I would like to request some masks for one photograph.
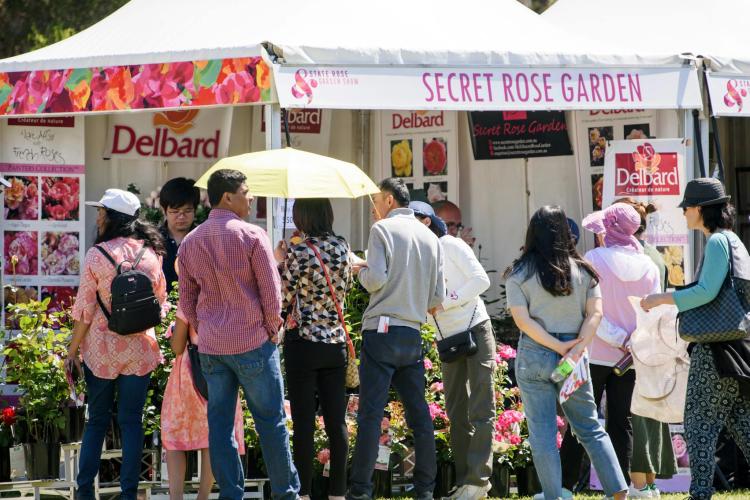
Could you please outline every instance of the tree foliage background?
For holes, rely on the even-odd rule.
[[[61,40],[94,24],[125,4],[128,0],[0,0],[0,57],[4,58],[37,49]]]

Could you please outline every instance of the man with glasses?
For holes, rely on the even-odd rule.
[[[163,260],[163,270],[167,283],[167,292],[169,293],[178,279],[175,269],[175,263],[179,246],[183,239],[194,227],[195,213],[200,200],[200,190],[194,186],[195,180],[180,177],[169,180],[160,190],[159,202],[165,214],[165,219],[161,231],[165,241],[166,255]]]
[[[433,203],[432,206],[436,215],[445,222],[449,235],[459,238],[465,241],[472,248],[476,240],[472,234],[472,228],[466,228],[462,223],[462,216],[460,208],[453,203],[447,200],[443,200]]]

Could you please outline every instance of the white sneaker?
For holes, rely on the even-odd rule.
[[[573,493],[569,490],[565,488],[562,488],[562,495],[560,498],[564,500],[573,499],[574,497]],[[544,493],[539,493],[535,495],[534,494],[533,500],[545,500]]]
[[[660,498],[660,491],[655,484],[650,484],[652,485],[648,485],[652,493],[652,497],[655,498]]]
[[[628,498],[653,498],[652,492],[648,485],[641,489],[636,488],[635,486],[631,485],[628,491]]]
[[[492,486],[488,485],[484,486],[468,485],[463,485],[455,494],[455,500],[479,500],[487,498],[487,495]]]

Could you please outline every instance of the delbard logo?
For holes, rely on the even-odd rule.
[[[615,157],[615,196],[673,195],[680,195],[677,153],[657,153],[650,143],[645,143],[636,148],[632,153],[618,153]]]
[[[750,87],[750,81],[746,80],[729,80],[727,83],[727,93],[725,94],[723,99],[726,106],[730,108],[737,106],[737,111],[741,113],[743,106],[743,98],[747,97],[748,94],[747,87]]]
[[[397,112],[392,114],[392,128],[395,130],[403,128],[406,129],[440,127],[444,126],[444,113],[441,111],[437,113],[429,113],[426,111],[417,111],[406,114],[399,113]]]
[[[205,159],[217,159],[218,155],[221,131],[217,129],[211,137],[171,137],[170,132],[177,135],[183,135],[194,128],[198,110],[158,112],[153,119],[154,133],[139,136],[135,129],[127,125],[118,124],[114,126],[112,149],[112,154],[125,155],[134,150],[138,155],[169,158],[171,157]]]
[[[310,78],[308,83],[307,77],[309,73],[304,69],[298,69],[295,73],[294,77],[295,79],[295,84],[291,87],[291,92],[294,97],[298,99],[306,97],[307,99],[307,104],[311,104],[313,99],[313,88],[317,87],[318,83],[314,78]]]

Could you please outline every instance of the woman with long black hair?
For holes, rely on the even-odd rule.
[[[157,229],[139,218],[140,201],[131,193],[117,189],[108,189],[100,201],[86,204],[98,207],[96,247],[89,249],[86,255],[78,293],[71,315],[75,323],[66,363],[81,370],[79,351],[83,362],[89,418],[86,425],[80,454],[77,498],[91,500],[95,499],[94,480],[98,472],[104,438],[111,421],[113,405],[116,399],[118,412],[117,417],[122,436],[121,499],[136,500],[143,443],[142,415],[152,371],[162,360],[153,328],[136,334],[122,335],[109,330],[107,318],[96,296],[111,311],[111,284],[117,272],[114,266],[105,253],[118,264],[124,261],[137,262],[136,268],[151,279],[155,296],[163,307],[166,300],[166,283],[162,270],[163,242]]]
[[[596,272],[577,252],[564,211],[558,206],[543,206],[530,219],[522,254],[505,272],[507,303],[514,321],[521,331],[515,369],[529,429],[529,437],[535,466],[542,484],[544,499],[571,498],[570,492],[563,492],[561,466],[557,442],[557,422],[556,407],[562,382],[553,382],[549,377],[563,358],[579,360],[592,340],[602,316],[601,293]],[[596,468],[607,496],[617,499],[626,499],[627,486],[609,437],[598,420],[590,379],[579,388],[561,405],[574,433],[582,443]]]

